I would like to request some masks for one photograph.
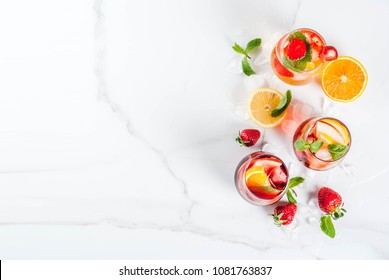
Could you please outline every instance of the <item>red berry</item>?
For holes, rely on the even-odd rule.
[[[323,42],[320,38],[316,33],[312,33],[310,36],[310,42],[312,49],[317,50],[315,51],[320,52],[323,48]]]
[[[291,223],[294,219],[297,209],[297,205],[296,204],[288,203],[284,203],[286,204],[281,204],[277,206],[276,207],[273,214],[272,214],[275,224],[279,226],[283,225],[287,225]]]
[[[294,77],[294,74],[286,68],[281,64],[277,57],[275,57],[274,60],[274,65],[275,69],[279,75],[286,77]]]
[[[325,61],[330,61],[334,60],[338,58],[338,53],[334,46],[325,46],[321,51],[319,55],[320,60]]]
[[[235,140],[242,145],[248,147],[250,147],[256,144],[256,143],[260,137],[260,131],[256,129],[245,129],[240,132],[238,137]]]
[[[305,56],[307,49],[306,45],[304,41],[298,38],[293,38],[289,44],[289,46],[287,54],[288,58],[292,60],[296,60],[300,59]]]
[[[343,204],[342,201],[342,197],[335,191],[327,187],[323,187],[319,190],[318,197],[318,203],[321,210],[326,213],[330,214],[333,219],[337,219],[340,218],[344,216],[345,209],[342,208]]]

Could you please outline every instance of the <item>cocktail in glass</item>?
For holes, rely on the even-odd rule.
[[[345,124],[335,118],[327,117],[313,117],[302,122],[297,129],[294,135],[293,142],[294,143],[293,147],[295,154],[299,160],[307,167],[314,170],[326,170],[336,166],[342,161],[350,149],[351,143],[351,137],[350,132]],[[300,150],[296,148],[296,141],[306,141],[307,146],[315,142],[317,143],[316,149],[307,147],[305,150]]]
[[[269,153],[258,151],[260,152],[255,152],[243,158],[236,168],[235,177],[235,184],[238,191],[245,200],[256,205],[270,205],[280,200],[285,193],[287,188],[288,178],[289,177],[287,168],[283,161],[277,157]]]
[[[328,60],[323,53],[323,49],[326,47],[326,43],[322,36],[317,32],[311,29],[305,28],[301,28],[286,34],[279,40],[271,55],[271,64],[274,72],[283,82],[293,85],[303,85],[308,83],[321,72],[324,60]]]

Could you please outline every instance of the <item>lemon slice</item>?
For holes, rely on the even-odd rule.
[[[336,142],[329,136],[329,135],[325,133],[321,133],[320,135],[320,139],[327,143],[328,144],[332,144]]]
[[[283,94],[276,90],[271,88],[256,88],[252,93],[249,99],[248,106],[248,110],[250,118],[259,126],[265,128],[272,128],[278,126],[286,118],[287,110],[278,117],[272,117],[271,114],[272,110],[276,108],[280,102],[283,96]]]

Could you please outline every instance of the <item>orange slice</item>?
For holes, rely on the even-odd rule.
[[[246,171],[246,184],[249,186],[268,186],[271,184],[270,183],[266,174],[263,166],[253,166]]]
[[[362,94],[366,87],[368,80],[368,76],[366,71],[362,64],[354,58],[345,56],[341,56],[326,65],[322,73],[321,82],[322,87],[326,95],[333,100],[343,102],[350,102],[358,98]]]
[[[249,99],[249,106],[248,110],[250,118],[258,125],[264,128],[270,128],[278,126],[286,118],[287,109],[284,113],[279,116],[274,118],[271,115],[272,110],[276,108],[280,102],[283,94],[278,91],[274,89],[268,88],[258,88],[254,90]]]

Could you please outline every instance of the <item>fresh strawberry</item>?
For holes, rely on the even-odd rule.
[[[300,59],[305,56],[307,49],[306,45],[304,41],[298,38],[293,38],[290,42],[287,54],[288,58],[292,60],[296,60]]]
[[[318,203],[321,210],[326,213],[330,214],[331,217],[335,220],[344,216],[344,212],[346,212],[347,211],[341,207],[343,207],[342,198],[337,192],[327,187],[323,187],[319,190],[318,197]]]
[[[256,143],[260,137],[260,131],[256,129],[245,129],[240,132],[239,131],[239,135],[235,140],[242,145],[248,147],[250,147],[256,144]]]
[[[279,75],[286,77],[294,77],[294,74],[282,65],[279,60],[278,60],[276,56],[274,59],[274,65],[275,69]]]
[[[320,52],[323,48],[323,42],[320,38],[316,33],[311,33],[310,36],[310,42],[312,49],[317,50],[315,51]]]
[[[297,205],[296,204],[288,203],[284,203],[286,204],[281,204],[277,206],[276,207],[273,214],[269,214],[274,217],[273,218],[276,225],[280,226],[283,225],[287,225],[291,223],[294,219],[297,209]]]
[[[325,61],[330,61],[334,60],[338,58],[338,53],[335,47],[331,46],[325,46],[321,51],[319,55],[320,60]]]

